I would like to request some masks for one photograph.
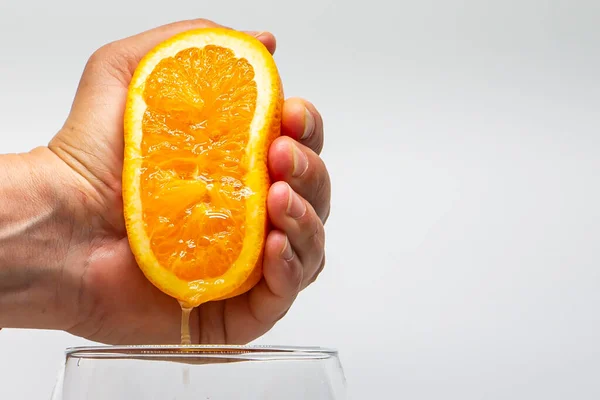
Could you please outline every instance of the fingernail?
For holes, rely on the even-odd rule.
[[[302,217],[306,211],[306,207],[304,203],[300,197],[290,188],[289,191],[289,195],[287,209],[286,211],[289,216],[295,219]]]
[[[294,144],[292,150],[293,166],[292,177],[298,177],[304,174],[308,167],[308,160],[306,155],[298,146]]]
[[[292,260],[294,255],[293,250],[291,246],[287,237],[286,235],[286,243],[285,241],[284,247],[280,255],[281,258],[288,262]]]
[[[253,37],[258,38],[268,32],[264,31],[258,31],[256,32],[252,32],[252,36],[255,36]]]
[[[313,134],[315,127],[315,120],[313,115],[311,111],[306,108],[305,109],[305,124],[303,133],[301,139],[303,140],[307,139]]]

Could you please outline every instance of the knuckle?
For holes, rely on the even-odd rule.
[[[314,206],[319,209],[323,206],[328,206],[329,201],[331,192],[331,187],[329,174],[322,160],[319,159],[318,167],[315,168],[311,181],[313,182],[313,188],[312,193],[314,193]],[[321,210],[318,210],[319,214],[321,214]]]
[[[313,136],[313,142],[310,147],[311,147],[316,154],[320,154],[322,151],[324,147],[324,137],[322,129],[317,128],[315,133]]]
[[[310,146],[318,155],[322,152],[324,145],[324,124],[322,116],[316,109],[313,109],[313,114],[315,121],[315,130],[312,136],[313,141]]]
[[[309,282],[308,281],[308,285],[313,284],[318,278],[324,269],[326,262],[326,258],[324,253],[323,256],[321,260],[321,262],[317,270],[311,278]]]
[[[94,66],[99,65],[103,65],[114,56],[116,50],[114,41],[113,43],[109,43],[104,45],[93,52],[88,61],[88,65]]]
[[[133,52],[124,47],[117,42],[113,42],[103,46],[98,49],[90,56],[86,65],[86,72],[93,74],[103,74],[114,78],[121,83],[127,85],[137,65],[137,60]]]
[[[288,313],[291,307],[292,306],[285,308],[284,310],[274,317],[270,323],[274,325],[275,324],[282,320]]]
[[[304,270],[302,266],[303,265],[297,265],[296,267],[292,268],[292,273],[291,282],[294,290],[293,292],[293,296],[294,296],[300,291],[304,277]]]
[[[326,224],[331,214],[331,207],[330,203],[328,203],[321,217],[321,219],[323,222],[323,224]]]
[[[220,28],[218,27],[229,29],[229,28],[219,24],[209,19],[203,18],[194,18],[192,19],[188,19],[171,23],[172,24],[166,25],[172,28],[176,28],[177,30],[182,29],[184,30],[202,28]]]
[[[307,219],[305,227],[306,238],[305,243],[311,248],[320,249],[324,247],[325,236],[323,223],[321,221],[314,213],[310,213],[310,217]]]
[[[209,19],[205,18],[199,18],[194,21],[196,25],[208,27],[219,27],[220,25],[213,21]]]
[[[319,198],[326,196],[329,189],[329,179],[328,174],[322,162],[319,167],[319,171],[316,175],[315,184],[315,192]]]

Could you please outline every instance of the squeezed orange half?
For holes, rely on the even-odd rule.
[[[142,59],[136,70],[129,88],[124,118],[124,151],[123,190],[124,212],[129,243],[140,269],[157,288],[189,307],[195,307],[208,301],[232,297],[251,289],[261,278],[262,253],[268,229],[266,209],[266,199],[270,184],[267,163],[268,148],[280,132],[283,92],[277,68],[273,58],[264,45],[254,37],[229,29],[209,28],[189,31],[175,36],[159,45]]]

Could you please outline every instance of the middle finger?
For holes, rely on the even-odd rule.
[[[314,280],[324,256],[324,246],[325,236],[323,224],[310,204],[291,189],[289,185],[283,182],[276,182],[270,189],[267,204],[269,217],[274,227],[286,234],[295,254],[300,258],[303,269],[303,281],[302,288]]]
[[[291,186],[293,190],[309,202],[315,210],[321,221],[325,222],[329,213],[331,192],[330,177],[323,161],[314,151],[289,137],[281,136],[274,141],[269,150],[268,161],[270,174],[274,181],[285,181]]]

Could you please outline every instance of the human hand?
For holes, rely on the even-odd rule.
[[[53,138],[48,147],[58,158],[57,163],[71,182],[72,203],[76,209],[73,222],[75,228],[61,275],[59,298],[67,332],[103,343],[178,343],[180,336],[181,308],[176,300],[163,294],[148,281],[136,264],[128,244],[122,211],[121,176],[123,153],[123,114],[129,81],[140,59],[157,44],[177,33],[190,29],[217,26],[212,21],[194,20],[167,25],[106,45],[93,54],[86,66],[70,113],[61,131]],[[273,181],[267,200],[267,209],[273,229],[266,240],[263,262],[263,278],[252,290],[235,298],[204,304],[193,311],[190,322],[193,343],[229,344],[247,343],[268,331],[290,308],[298,293],[314,281],[324,266],[324,224],[329,214],[330,200],[330,181],[325,165],[318,155],[323,145],[323,121],[313,104],[300,99],[287,99],[283,107],[282,136],[272,144],[268,157],[269,170]],[[257,37],[272,53],[275,49],[275,38],[269,33],[250,33]]]

